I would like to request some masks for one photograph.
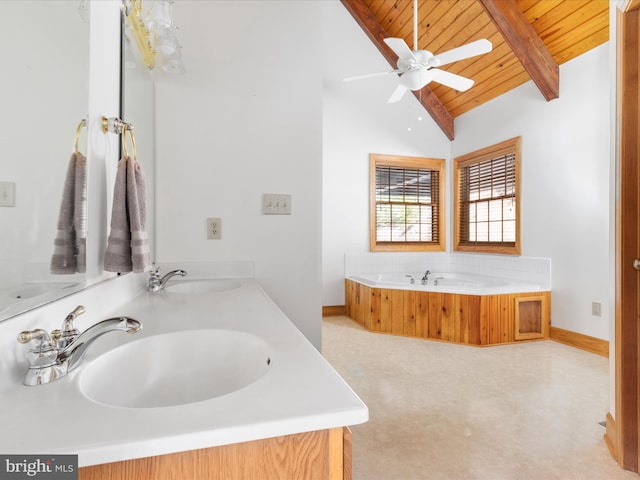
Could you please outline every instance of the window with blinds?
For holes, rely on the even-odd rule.
[[[402,157],[382,155],[371,155],[371,250],[444,250],[444,209],[443,205],[444,175],[444,160],[409,157]]]
[[[520,254],[519,223],[519,151],[520,137],[499,144],[455,159],[454,163],[455,183],[455,225],[455,250]]]

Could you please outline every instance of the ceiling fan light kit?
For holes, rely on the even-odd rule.
[[[417,0],[414,0],[414,47],[412,51],[403,39],[393,37],[385,38],[384,41],[391,50],[398,56],[397,69],[389,71],[363,75],[344,79],[348,81],[388,74],[397,74],[400,78],[399,84],[387,102],[394,103],[400,101],[407,90],[416,91],[420,90],[428,84],[433,81],[462,92],[468,90],[473,85],[474,81],[456,74],[437,68],[454,62],[490,52],[492,48],[491,42],[485,39],[478,40],[444,52],[435,56],[431,51],[418,49],[417,20]]]
[[[431,70],[423,69],[416,69],[405,72],[400,78],[400,83],[408,89],[413,91],[421,89],[425,85],[431,82],[434,78],[434,74]]]

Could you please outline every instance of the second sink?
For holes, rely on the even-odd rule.
[[[165,291],[182,294],[202,294],[227,291],[236,289],[241,286],[240,282],[226,279],[216,279],[214,280],[180,280],[166,285]]]
[[[80,387],[84,395],[93,401],[110,406],[134,408],[150,408],[176,406],[206,400],[236,391],[260,379],[268,372],[271,361],[269,346],[257,336],[238,331],[214,329],[180,331],[153,336],[123,345],[97,358],[85,367],[80,379]]]

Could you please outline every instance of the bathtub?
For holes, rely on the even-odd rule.
[[[346,315],[372,332],[391,334],[480,346],[504,344],[528,340],[544,339],[549,337],[551,291],[538,284],[519,282],[504,278],[469,274],[436,271],[428,275],[428,281],[422,283],[424,272],[357,274],[348,275],[345,280],[345,311]]]
[[[427,282],[421,282],[425,272],[408,272],[400,273],[352,274],[346,278],[370,287],[393,289],[440,292],[447,293],[477,295],[490,295],[527,292],[536,292],[542,289],[541,285],[515,281],[501,278],[463,273],[441,272],[433,272],[429,274]]]

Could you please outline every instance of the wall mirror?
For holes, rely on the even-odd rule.
[[[76,130],[80,122],[87,117],[88,87],[89,28],[87,2],[39,0],[3,0],[0,4],[0,50],[3,61],[3,73],[0,77],[0,89],[3,93],[0,121],[0,144],[3,154],[0,159],[0,229],[2,233],[0,257],[0,321],[84,288],[86,276],[82,273],[52,275],[50,269],[67,171],[74,148]],[[79,135],[78,150],[86,154],[86,128]]]
[[[123,9],[122,24],[122,42],[121,117],[124,121],[132,125],[135,138],[136,156],[144,171],[146,182],[147,229],[149,237],[151,262],[155,262],[155,140],[154,136],[155,126],[154,117],[155,113],[154,102],[154,79],[151,72],[147,67],[136,43],[127,15],[135,14],[131,9]]]

